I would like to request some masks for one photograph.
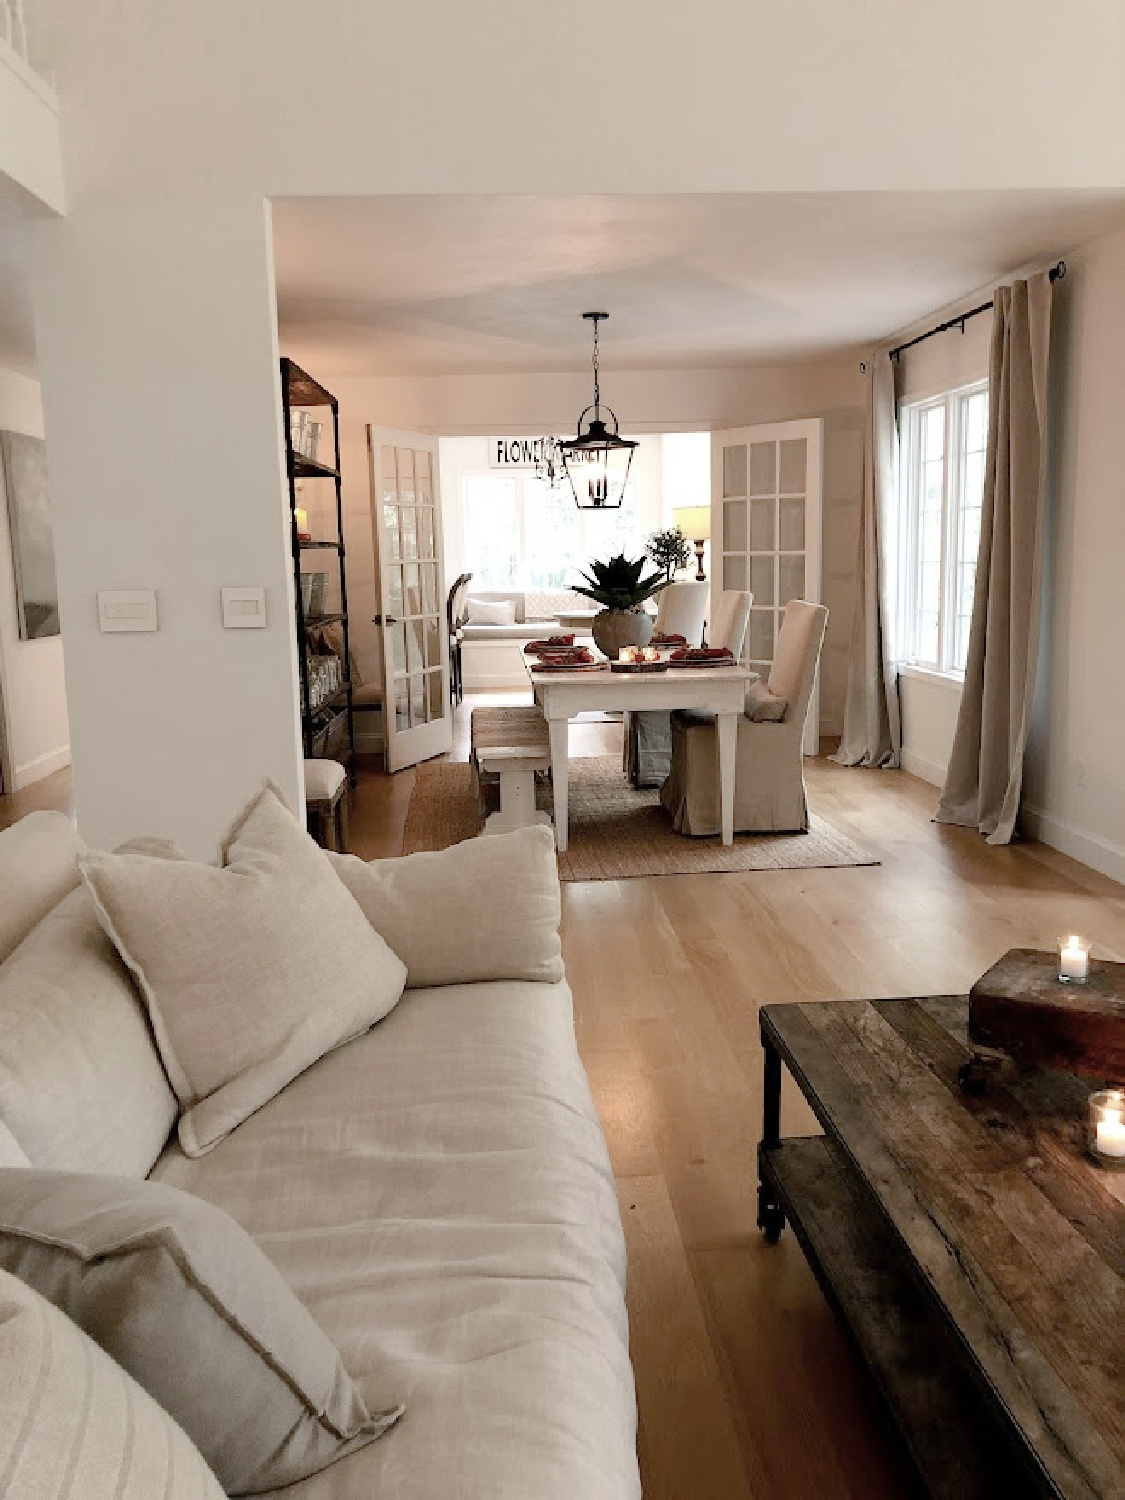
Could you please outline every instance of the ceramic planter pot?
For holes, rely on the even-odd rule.
[[[653,616],[639,608],[629,610],[605,609],[595,616],[591,624],[592,635],[599,650],[610,660],[616,660],[621,649],[626,646],[644,647],[650,643],[654,628]]]

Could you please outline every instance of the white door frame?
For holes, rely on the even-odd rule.
[[[372,529],[381,645],[383,662],[385,767],[391,773],[452,749],[452,709],[449,686],[449,660],[438,447],[437,436],[367,424]],[[388,541],[383,504],[383,448],[423,450],[430,454],[433,504],[433,536],[440,661],[440,685],[441,717],[400,728],[398,724],[395,665],[391,632],[399,617],[390,620],[385,607],[389,596],[389,569],[413,560],[393,556]],[[429,673],[422,681],[428,710]]]
[[[724,558],[724,497],[724,493],[723,446],[780,441],[803,438],[807,441],[805,507],[805,598],[814,603],[822,602],[823,418],[811,418],[733,428],[713,430],[711,436],[712,481],[711,486],[711,615],[713,619],[718,594],[723,590]],[[803,752],[814,757],[819,751],[819,664],[804,730]],[[774,493],[780,498],[780,479],[778,475]],[[777,597],[774,607],[779,608],[785,602]],[[780,539],[775,528],[775,553]]]

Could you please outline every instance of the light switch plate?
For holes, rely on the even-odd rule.
[[[152,589],[138,590],[116,590],[98,591],[97,597],[99,629],[104,633],[133,632],[154,632],[158,630],[156,594]]]
[[[266,623],[265,589],[261,587],[242,588],[236,587],[223,587],[221,591],[223,624],[227,629],[265,628]]]

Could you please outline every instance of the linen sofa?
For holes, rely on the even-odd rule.
[[[334,856],[337,874],[354,896],[375,873],[381,935],[407,966],[406,990],[385,1019],[309,1067],[205,1154],[188,1156],[173,1136],[147,1175],[216,1205],[241,1223],[332,1341],[371,1412],[403,1405],[406,1412],[377,1440],[275,1494],[303,1500],[636,1500],[640,1493],[635,1447],[636,1417],[624,1297],[624,1240],[607,1150],[575,1044],[571,995],[561,971],[558,880],[548,832],[530,830],[364,867],[351,857]],[[36,996],[17,1024],[0,1006],[0,1164],[88,1170],[103,1139],[127,1148],[134,1102],[128,1085],[142,1005],[127,1019],[130,1041],[117,1039],[108,1009],[92,1018],[73,976],[117,965],[75,865],[84,847],[68,819],[38,812],[0,835],[0,998],[4,971],[27,974]],[[501,899],[512,851],[539,872],[517,896]],[[66,902],[65,953],[43,942]]]

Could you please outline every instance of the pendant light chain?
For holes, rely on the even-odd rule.
[[[593,344],[594,399],[594,405],[595,417],[600,416],[599,346],[599,329],[600,319],[595,315],[593,319],[593,327],[594,331]]]

